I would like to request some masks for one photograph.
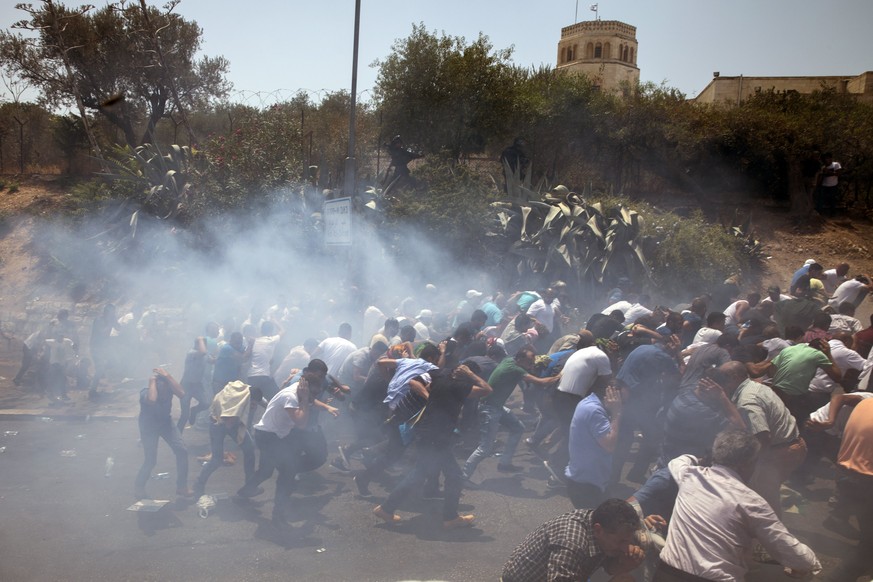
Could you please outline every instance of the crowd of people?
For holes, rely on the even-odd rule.
[[[511,474],[529,469],[516,463],[515,451],[522,444],[537,454],[548,476],[548,486],[565,492],[575,509],[538,527],[512,553],[501,572],[503,581],[587,579],[598,567],[616,576],[635,571],[645,580],[743,580],[751,559],[780,562],[790,576],[803,577],[823,569],[812,550],[794,537],[782,522],[784,483],[802,489],[821,457],[835,464],[830,520],[846,523],[854,514],[860,531],[857,553],[847,558],[832,579],[851,580],[869,570],[873,538],[873,500],[865,488],[873,484],[873,405],[867,390],[873,364],[873,317],[867,327],[853,316],[873,286],[867,275],[850,276],[845,262],[828,269],[811,259],[798,269],[784,292],[777,286],[743,295],[734,278],[690,303],[669,308],[655,304],[623,279],[579,329],[568,330],[566,285],[559,281],[542,290],[486,295],[472,288],[448,309],[407,298],[393,311],[374,305],[363,310],[356,344],[352,324],[340,323],[335,336],[293,341],[296,312],[283,296],[267,310],[253,310],[245,321],[212,323],[191,343],[180,380],[157,367],[140,395],[139,427],[145,458],[135,482],[135,496],[141,499],[155,464],[159,439],[163,438],[177,456],[177,494],[190,497],[206,494],[209,478],[227,458],[227,436],[244,454],[239,498],[258,497],[276,472],[272,523],[286,529],[297,476],[329,464],[348,475],[361,497],[370,497],[372,483],[385,470],[404,461],[411,468],[371,513],[389,525],[403,520],[397,509],[414,489],[443,500],[442,526],[447,529],[472,526],[475,516],[458,512],[463,488],[476,486],[478,466],[496,454],[498,433],[507,432],[495,469]],[[188,452],[181,434],[201,415],[208,415],[211,455],[189,489]],[[44,336],[25,343],[21,377],[38,352],[76,348],[79,339],[67,336],[61,313]],[[95,323],[90,348],[96,371],[88,386],[95,392],[101,381],[102,343],[121,324],[110,307]],[[337,417],[352,435],[331,457],[322,417]],[[637,484],[628,499],[609,498],[619,482]],[[172,420],[173,398],[180,399],[180,418]]]

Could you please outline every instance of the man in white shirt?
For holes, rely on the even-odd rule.
[[[665,546],[660,555],[660,563],[653,582],[668,582],[683,580],[742,582],[748,569],[747,564],[753,545],[753,539],[757,539],[769,553],[794,575],[820,572],[821,566],[812,550],[795,538],[778,518],[766,500],[744,484],[755,468],[761,446],[755,437],[744,431],[728,430],[719,434],[713,445],[713,466],[701,468],[693,455],[683,455],[671,461],[668,467],[679,488]]]
[[[255,408],[254,404],[260,404],[262,399],[269,401],[278,391],[278,387],[271,374],[271,363],[277,345],[284,334],[284,330],[278,328],[274,322],[266,321],[261,324],[261,336],[255,339],[251,351],[251,365],[247,382],[252,388],[252,405],[250,409],[250,415],[254,414]]]
[[[757,306],[760,300],[760,293],[750,293],[747,298],[738,300],[729,305],[723,312],[726,319],[725,329],[729,331],[737,332],[740,325],[745,322],[747,312]]]
[[[651,299],[649,295],[640,295],[636,303],[633,303],[625,313],[625,325],[631,324],[637,321],[639,318],[652,315],[653,311],[646,306],[651,303]]]
[[[257,471],[246,479],[246,484],[236,493],[242,497],[253,497],[263,491],[258,486],[273,475],[274,470],[278,470],[272,519],[275,524],[280,527],[287,526],[285,510],[294,486],[294,478],[299,469],[304,446],[302,431],[307,428],[312,400],[309,385],[316,386],[320,380],[314,372],[305,372],[299,381],[281,390],[270,400],[262,418],[254,427],[255,441],[260,451],[259,465]]]
[[[863,325],[858,319],[854,317],[856,310],[854,305],[849,302],[845,301],[840,303],[837,309],[838,313],[831,315],[831,323],[828,332],[832,334],[839,332],[846,332],[853,335],[863,330]]]
[[[541,292],[541,298],[533,302],[527,311],[527,315],[534,319],[547,329],[550,334],[554,328],[555,304],[555,292],[553,288],[548,288]]]
[[[824,153],[822,156],[822,165],[820,173],[821,180],[815,196],[815,203],[816,211],[820,214],[832,214],[841,205],[839,186],[839,176],[842,172],[842,167],[840,163],[835,161],[831,153]]]
[[[831,307],[836,308],[845,301],[852,303],[857,308],[870,291],[873,290],[873,286],[869,277],[864,275],[859,275],[854,278],[846,281],[837,287],[828,303]]]
[[[339,327],[338,336],[327,338],[321,342],[312,354],[312,359],[320,359],[324,361],[328,367],[328,374],[337,376],[343,364],[348,356],[357,349],[356,345],[350,341],[352,330],[350,323],[342,323]]]

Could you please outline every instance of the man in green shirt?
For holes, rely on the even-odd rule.
[[[791,413],[801,426],[816,407],[809,395],[809,386],[819,367],[836,382],[842,381],[842,373],[832,358],[828,342],[817,338],[808,344],[803,343],[788,347],[781,351],[772,361],[749,365],[750,372],[754,374],[769,373],[773,378],[772,384],[774,389],[782,397]]]
[[[510,463],[524,430],[524,426],[510,411],[505,405],[518,383],[522,380],[539,386],[545,386],[556,382],[561,376],[540,378],[528,373],[535,365],[536,352],[531,346],[524,346],[512,357],[505,358],[492,373],[487,381],[494,391],[481,401],[479,407],[481,437],[477,448],[466,461],[463,471],[465,479],[469,479],[481,461],[492,454],[498,430],[503,427],[510,433],[500,461],[497,467],[500,472],[516,472],[522,469]]]

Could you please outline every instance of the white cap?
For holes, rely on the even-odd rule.
[[[423,309],[416,315],[416,319],[428,318],[432,318],[433,317],[433,313],[431,310],[427,309]]]
[[[471,289],[466,292],[466,297],[468,300],[471,299],[475,299],[483,296],[483,293],[480,292],[474,289]]]
[[[815,259],[807,259],[804,264],[804,266],[808,266],[816,262]]]

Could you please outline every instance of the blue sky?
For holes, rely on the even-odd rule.
[[[600,18],[620,20],[637,27],[641,81],[665,82],[692,97],[705,87],[715,70],[725,75],[854,75],[873,68],[873,35],[867,30],[873,21],[873,0],[649,0],[599,0]],[[326,91],[350,88],[354,0],[251,0],[243,3],[224,0],[182,0],[176,11],[198,22],[204,31],[204,51],[211,55],[223,55],[230,60],[230,77],[239,98],[253,104],[271,102],[303,89],[317,97]],[[471,40],[484,32],[496,48],[514,47],[513,61],[523,66],[554,65],[561,27],[574,23],[575,0],[462,0],[362,0],[358,93],[367,100],[377,75],[372,62],[389,54],[393,41],[408,36],[414,23],[423,22],[427,28]],[[0,11],[4,28],[23,16],[8,3]],[[592,0],[579,0],[579,20],[593,20]]]

